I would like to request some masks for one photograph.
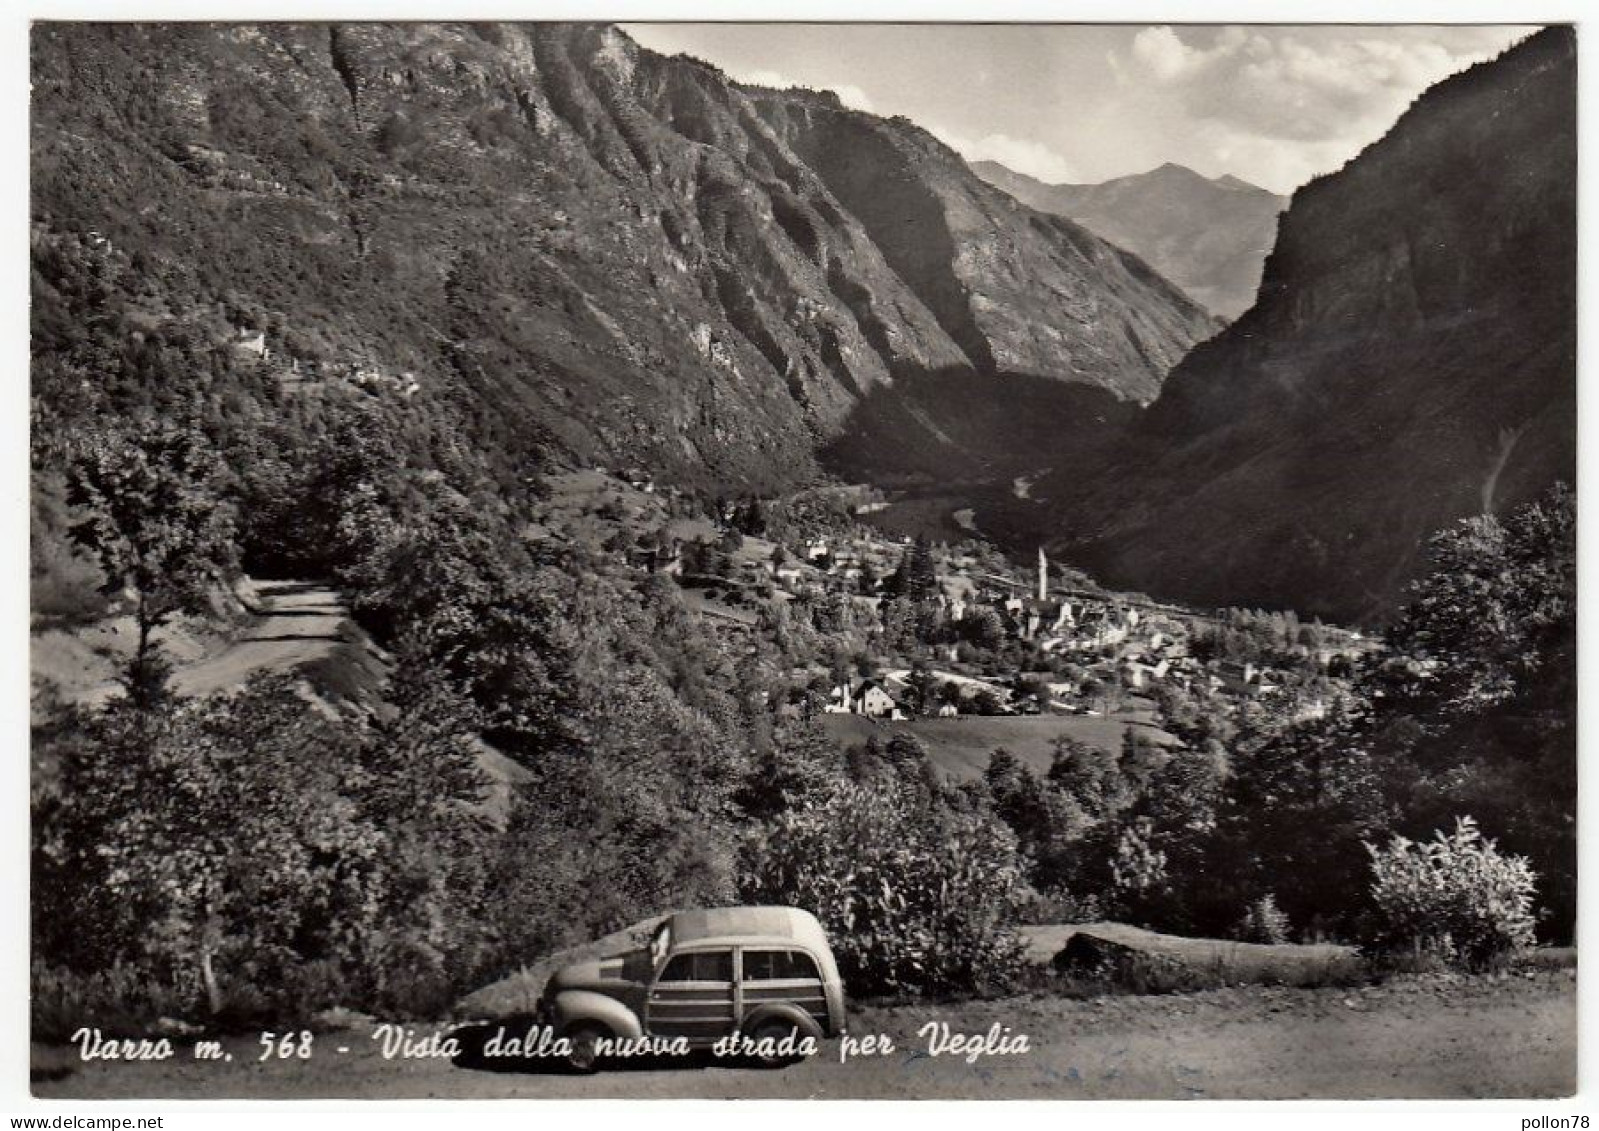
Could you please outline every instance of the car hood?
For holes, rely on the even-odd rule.
[[[622,954],[569,964],[558,969],[552,976],[550,984],[554,990],[575,989],[592,989],[605,990],[628,986],[639,986],[648,982],[653,970],[647,950],[640,949]]]

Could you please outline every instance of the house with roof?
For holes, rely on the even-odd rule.
[[[682,571],[682,548],[680,539],[664,532],[657,532],[645,536],[633,547],[630,556],[634,564],[652,573],[660,572],[679,577]]]
[[[265,360],[269,355],[264,331],[255,331],[244,329],[237,332],[233,345],[240,351],[254,356],[259,359]]]
[[[823,712],[833,714],[856,714],[871,718],[901,719],[905,717],[898,704],[880,680],[861,678],[838,683],[830,691]]]
[[[1120,670],[1125,685],[1132,689],[1139,690],[1163,680],[1170,671],[1170,662],[1163,658],[1152,664],[1146,656],[1127,656],[1122,658]]]
[[[1211,681],[1211,690],[1224,690],[1236,696],[1251,697],[1275,693],[1281,689],[1281,678],[1269,670],[1249,662],[1223,661]]]

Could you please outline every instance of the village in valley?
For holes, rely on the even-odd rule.
[[[1039,548],[1032,569],[1019,566],[980,534],[969,509],[953,510],[937,528],[966,535],[954,543],[905,534],[928,517],[870,486],[829,483],[780,498],[712,498],[657,482],[644,470],[595,467],[548,476],[545,524],[531,536],[622,551],[637,571],[674,580],[680,598],[736,651],[739,638],[758,631],[775,640],[793,663],[786,672],[766,674],[764,694],[780,696],[779,714],[817,716],[841,741],[860,742],[897,723],[934,746],[958,733],[945,724],[977,718],[991,720],[963,756],[943,764],[970,770],[987,736],[1040,751],[1039,737],[1074,736],[1104,746],[1121,743],[1130,730],[1161,745],[1175,740],[1162,726],[1176,710],[1242,720],[1270,712],[1280,724],[1321,718],[1345,690],[1356,659],[1382,646],[1377,639],[1317,621],[1302,624],[1292,611],[1198,610],[1109,590]],[[281,397],[321,397],[333,390],[387,400],[412,400],[425,390],[414,373],[389,370],[369,359],[324,360],[309,348],[292,349],[279,314],[227,311],[232,352],[272,382]],[[110,241],[92,232],[92,254],[109,263],[114,256]],[[1012,489],[1025,499],[1031,482],[1021,476]]]
[[[658,483],[643,470],[593,467],[540,476],[541,516],[528,538],[619,553],[642,581],[659,576],[735,655],[770,655],[749,639],[755,633],[776,644],[788,667],[749,676],[780,717],[813,717],[844,746],[909,734],[926,744],[935,766],[966,777],[981,771],[991,751],[1002,746],[1042,771],[1058,738],[1116,750],[1132,737],[1163,746],[1180,744],[1176,722],[1201,716],[1229,728],[1270,717],[1275,726],[1321,718],[1345,695],[1356,659],[1382,645],[1361,633],[1279,612],[1193,609],[1107,589],[1039,547],[1024,566],[983,537],[969,508],[938,515],[872,487],[831,482],[781,497],[717,497]],[[331,360],[284,328],[282,316],[254,308],[220,310],[231,352],[285,399],[364,398],[395,402],[427,399],[418,376],[354,355]],[[91,254],[110,267],[115,257],[109,241],[95,233]],[[1011,488],[1026,499],[1032,481],[1024,475]]]
[[[779,499],[707,500],[656,484],[644,473],[594,469],[551,476],[545,523],[530,535],[623,550],[635,571],[667,580],[734,653],[756,654],[749,634],[766,635],[790,663],[785,671],[760,673],[762,696],[779,696],[778,715],[814,717],[845,746],[911,733],[928,746],[934,765],[964,777],[980,772],[992,750],[1002,746],[1042,769],[1053,743],[1063,736],[1113,751],[1132,738],[1164,746],[1180,741],[1166,728],[1173,717],[1200,714],[1240,725],[1268,714],[1281,724],[1320,719],[1345,694],[1356,659],[1382,645],[1359,632],[1297,619],[1292,612],[1202,611],[1108,590],[1038,549],[1031,568],[1019,566],[977,535],[953,544],[884,530],[895,504],[864,487],[825,487]]]

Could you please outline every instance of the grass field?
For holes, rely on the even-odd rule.
[[[911,734],[924,743],[936,768],[963,781],[981,775],[994,749],[1003,747],[1038,773],[1047,772],[1053,756],[1052,740],[1063,735],[1105,750],[1119,750],[1127,727],[1162,744],[1176,743],[1176,738],[1154,726],[1152,716],[1144,712],[1123,712],[1103,717],[1075,716],[969,716],[898,721],[875,720],[853,715],[822,715],[822,726],[844,746],[862,745],[873,734],[881,744],[897,733]]]

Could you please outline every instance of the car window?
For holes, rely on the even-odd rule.
[[[819,980],[820,976],[812,958],[803,952],[786,950],[744,950],[743,955],[743,977],[745,981],[758,981],[804,979]]]
[[[730,951],[706,951],[680,954],[672,958],[662,972],[660,980],[664,982],[706,981],[713,982],[730,982],[732,978],[732,960]]]

